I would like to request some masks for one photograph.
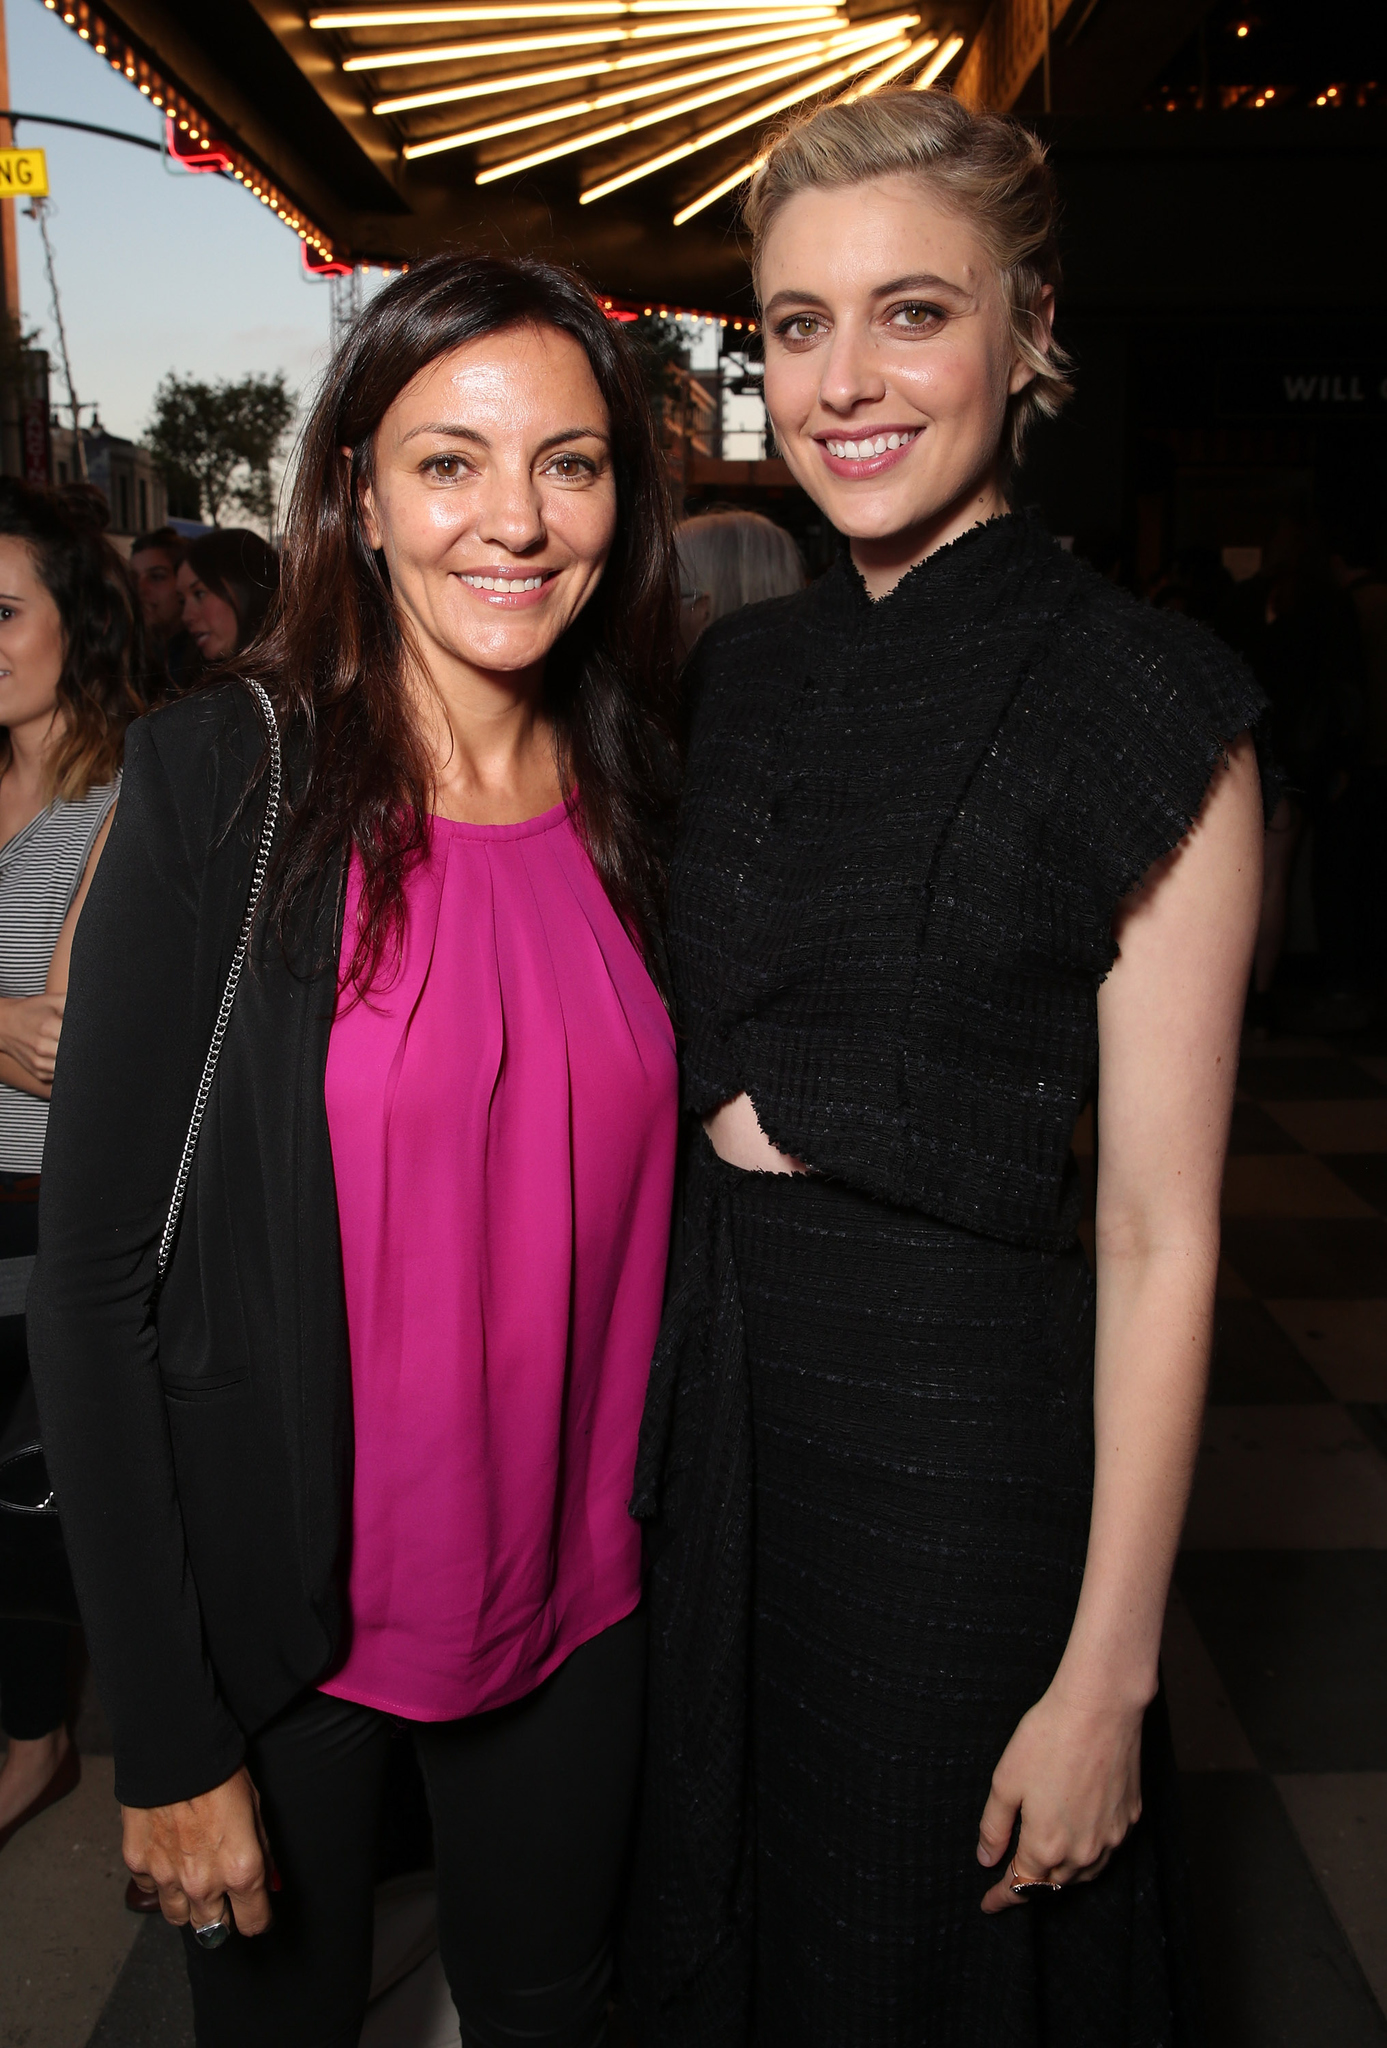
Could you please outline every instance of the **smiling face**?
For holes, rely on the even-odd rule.
[[[852,187],[802,191],[787,201],[769,228],[758,274],[764,314],[765,397],[779,447],[796,478],[852,544],[853,555],[874,597],[883,594],[914,563],[970,526],[1005,509],[999,467],[1009,397],[1030,383],[1033,372],[1016,357],[1000,282],[974,229],[913,178],[894,176]]]
[[[202,581],[190,564],[185,562],[178,570],[177,581],[181,595],[183,623],[206,660],[211,661],[227,657],[236,651],[239,635],[239,621],[234,607]]]
[[[65,721],[58,705],[58,687],[65,657],[65,637],[58,606],[41,578],[33,552],[26,542],[11,536],[0,536],[0,724],[12,734],[27,728],[39,738],[57,735]]]
[[[587,357],[577,341],[550,327],[519,326],[473,341],[428,365],[394,401],[375,434],[371,481],[363,491],[362,508],[369,544],[383,553],[393,591],[422,661],[436,681],[480,674],[540,672],[547,653],[597,589],[615,536],[617,504],[608,412]]]
[[[146,631],[159,639],[166,639],[177,632],[182,622],[182,594],[178,587],[176,563],[161,547],[132,552],[130,566]]]

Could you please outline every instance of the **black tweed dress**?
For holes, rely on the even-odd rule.
[[[1197,2040],[1167,1740],[1158,1706],[1147,1719],[1144,1818],[1097,1882],[992,1919],[975,1843],[992,1771],[1019,1719],[1048,1686],[1069,1633],[1083,1569],[1092,1483],[1093,1289],[1075,1234],[1074,1120],[1096,1085],[1096,987],[1112,962],[1117,901],[1187,831],[1224,744],[1261,716],[1249,676],[1199,630],[1134,606],[1060,552],[1026,516],[994,521],[932,557],[875,606],[846,560],[802,597],[742,613],[711,635],[702,658],[669,926],[690,1119],[679,1252],[646,1417],[634,1510],[647,1519],[652,1656],[648,1774],[627,1959],[646,2048],[1186,2048]],[[773,1142],[810,1163],[812,1178],[741,1173],[717,1160],[695,1120],[745,1088]]]

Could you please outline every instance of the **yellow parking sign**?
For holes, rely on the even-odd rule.
[[[45,197],[49,191],[46,167],[46,155],[43,149],[9,148],[0,150],[0,197]]]

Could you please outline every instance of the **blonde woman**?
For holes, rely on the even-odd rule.
[[[643,2048],[1175,2047],[1196,2037],[1156,1666],[1162,1615],[1198,1437],[1218,1251],[1218,1195],[1259,894],[1263,804],[1253,739],[1263,702],[1249,675],[1196,625],[1137,606],[1060,550],[1035,517],[1010,510],[1007,481],[1027,430],[1068,396],[1064,359],[1053,340],[1055,195],[1039,144],[1022,127],[937,94],[898,92],[812,113],[780,135],[748,195],[776,445],[844,539],[838,565],[806,592],[736,614],[705,634],[694,664],[692,749],[671,883],[670,948],[692,1133],[677,1264],[646,1412],[635,1507],[650,1523],[651,1712],[632,1967],[644,2009]],[[1072,1135],[1101,1069],[1096,1286],[1079,1249]]]

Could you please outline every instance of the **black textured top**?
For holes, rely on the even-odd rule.
[[[813,587],[722,620],[702,640],[693,677],[696,707],[670,905],[670,941],[687,1108],[700,1116],[746,1089],[772,1142],[826,1174],[887,1200],[1005,1240],[1051,1249],[1071,1243],[1078,1204],[1069,1140],[1097,1075],[1096,988],[1114,960],[1113,919],[1120,900],[1188,831],[1226,744],[1261,720],[1265,700],[1247,669],[1201,625],[1140,605],[1059,548],[1033,514],[1010,514],[973,529],[914,568],[885,599],[873,603],[846,555]]]

